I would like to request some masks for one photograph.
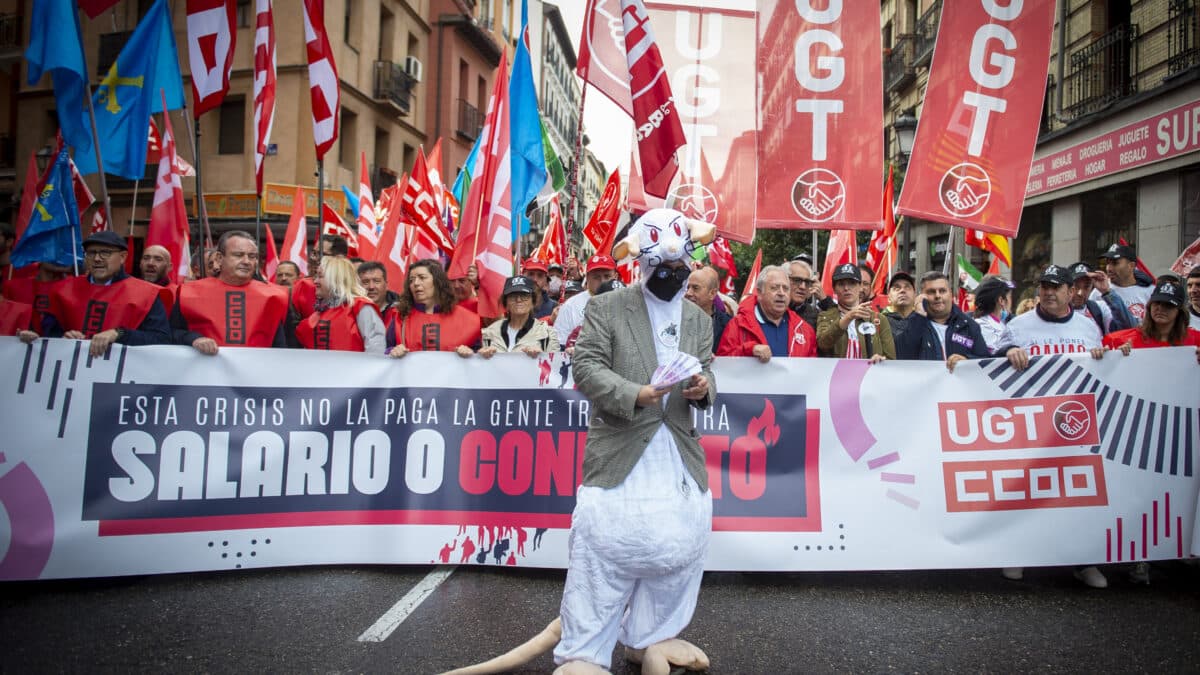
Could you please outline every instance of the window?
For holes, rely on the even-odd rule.
[[[1018,237],[1012,241],[1013,269],[1013,281],[1018,285],[1014,294],[1014,300],[1037,296],[1038,279],[1042,270],[1052,262],[1052,205],[1047,203],[1025,208],[1021,217]],[[1069,264],[1075,261],[1062,261],[1061,264]]]
[[[227,97],[220,107],[219,114],[218,154],[242,154],[244,150],[245,132],[245,98],[233,98]]]
[[[345,108],[342,108],[339,133],[339,162],[342,166],[353,169],[358,166],[355,152],[358,146],[357,135],[357,114]]]
[[[255,8],[250,0],[237,0],[236,13],[237,26],[243,28],[255,25]]]
[[[1181,174],[1181,193],[1183,201],[1181,209],[1180,230],[1181,238],[1179,250],[1183,250],[1200,237],[1200,170],[1191,170]]]
[[[1081,260],[1095,265],[1104,251],[1123,236],[1128,243],[1136,247],[1137,223],[1137,183],[1130,182],[1096,190],[1080,195],[1081,209]],[[1063,261],[1068,264],[1073,261]]]
[[[361,32],[360,20],[357,20],[352,14],[352,6],[356,3],[352,0],[347,0],[344,5],[344,22],[343,39],[346,44],[357,51],[360,44]]]

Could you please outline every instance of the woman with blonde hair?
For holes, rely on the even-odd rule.
[[[367,296],[364,288],[360,285],[354,264],[345,259],[331,256],[324,256],[313,278],[316,288],[316,301],[313,313],[296,328],[296,337],[305,348],[362,352],[383,355],[386,350],[385,327],[376,306]]]

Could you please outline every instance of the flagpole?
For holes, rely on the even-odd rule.
[[[136,215],[136,206],[140,183],[140,179],[136,179],[133,192],[129,222],[129,237],[134,237],[134,226]]]
[[[76,241],[77,231],[78,228],[70,227],[71,232],[72,246],[72,253],[74,276],[79,276],[79,265],[78,258],[75,254],[77,247]],[[106,228],[108,224],[106,221]]]
[[[317,162],[318,192],[317,216],[318,224],[314,242],[318,260],[323,252],[323,247],[320,240],[324,227],[324,223],[323,219],[324,213],[323,187],[324,183],[324,175],[323,158],[318,158]],[[344,216],[344,209],[343,213],[338,215]]]
[[[105,208],[106,217],[105,229],[111,229],[113,213],[107,187],[106,178],[93,103],[93,94],[89,81],[85,97],[95,151],[100,184],[101,195]],[[84,73],[90,72],[87,63],[86,50],[79,50]],[[82,35],[77,11],[70,12],[75,20],[76,33]]]
[[[261,208],[262,198],[260,194],[256,196],[255,232],[255,242],[257,244],[261,237],[261,218],[262,206]]]
[[[187,135],[191,143],[195,163],[196,183],[196,197],[198,204],[198,214],[200,221],[200,226],[204,235],[204,242],[198,245],[200,252],[199,261],[201,279],[207,276],[207,262],[205,258],[205,250],[212,241],[212,236],[207,215],[206,205],[202,187],[201,156],[198,150],[200,143],[200,128],[197,120],[193,121],[187,113],[186,100],[183,107],[185,123],[189,125],[191,133]],[[164,111],[164,115],[169,115],[169,111]]]
[[[582,155],[583,145],[584,112],[590,67],[590,62],[584,71],[579,108],[579,120],[577,124],[577,133],[575,141],[574,155],[568,187],[571,198],[570,206],[567,217],[567,240],[565,244],[566,252],[570,254],[573,243],[573,234],[576,220],[575,216],[578,203],[578,172]],[[603,255],[610,255],[612,252],[596,252]]]

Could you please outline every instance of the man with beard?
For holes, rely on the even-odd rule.
[[[300,279],[301,275],[300,269],[298,265],[291,261],[281,261],[278,265],[275,276],[275,284],[290,288]]]
[[[169,251],[165,247],[158,245],[152,245],[145,248],[139,262],[140,273],[143,280],[161,287],[169,292],[170,296],[167,307],[172,307],[177,290],[177,284],[170,283],[170,272],[172,261]]]
[[[793,260],[786,264],[791,290],[790,309],[808,323],[815,331],[817,318],[821,310],[817,305],[814,291],[819,281],[814,274],[810,264],[802,260]]]

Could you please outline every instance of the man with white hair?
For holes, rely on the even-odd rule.
[[[761,270],[755,285],[756,302],[743,302],[737,314],[727,327],[717,351],[718,356],[752,356],[766,364],[773,357],[816,357],[816,338],[814,329],[789,308],[789,301],[793,296],[787,272],[781,266],[768,266]]]
[[[815,331],[817,318],[821,310],[815,301],[814,292],[818,286],[818,279],[814,273],[810,264],[802,260],[792,260],[786,264],[791,290],[790,309],[808,323]]]

